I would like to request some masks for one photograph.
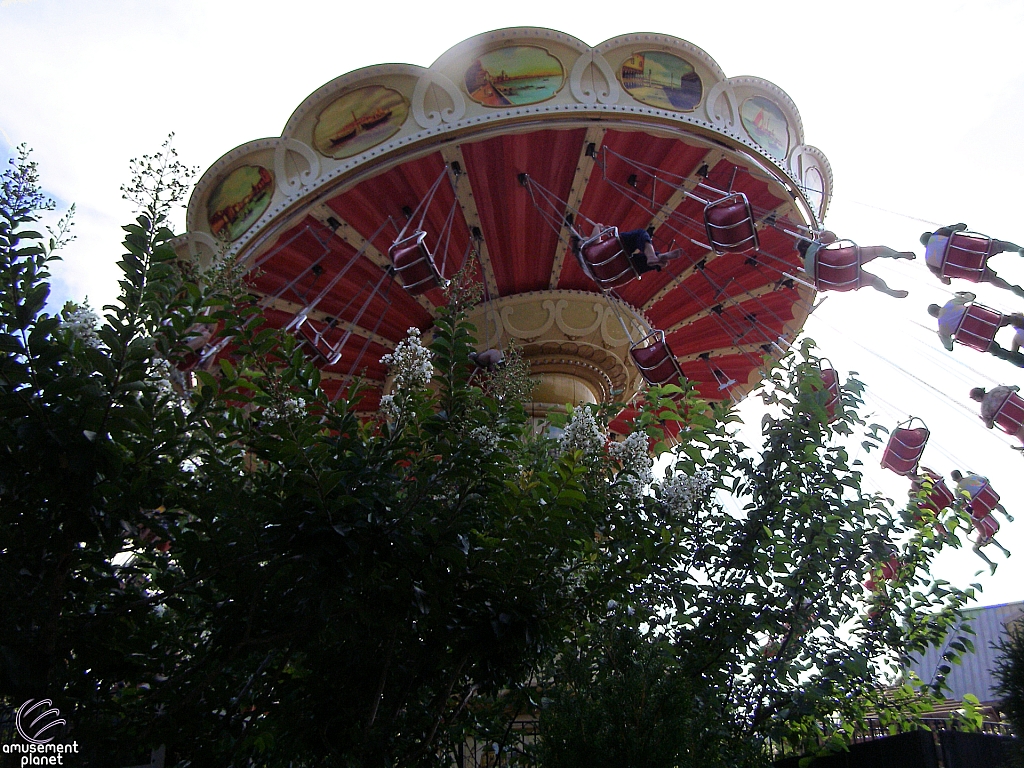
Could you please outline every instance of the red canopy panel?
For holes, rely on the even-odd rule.
[[[500,295],[507,295],[548,289],[554,256],[563,245],[558,238],[559,221],[549,220],[532,202],[528,191],[518,181],[522,172],[563,201],[569,196],[578,158],[585,135],[585,129],[546,130],[523,134],[505,135],[461,145],[481,222],[481,226]],[[544,208],[549,215],[562,216]]]

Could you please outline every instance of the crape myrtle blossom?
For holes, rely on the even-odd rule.
[[[498,434],[486,426],[479,426],[470,431],[469,437],[478,443],[484,452],[489,453],[497,450],[500,438]]]
[[[584,407],[578,407],[573,409],[571,417],[558,440],[562,452],[582,451],[585,455],[592,455],[600,452],[607,441],[607,437],[599,427],[591,410]]]
[[[81,341],[84,346],[93,349],[99,349],[103,346],[96,330],[100,322],[100,318],[92,309],[87,302],[80,305],[76,305],[69,302],[64,309],[64,317],[60,322],[60,327],[69,332],[72,338]]]
[[[692,476],[667,470],[665,479],[660,485],[659,497],[673,512],[682,512],[693,511],[696,505],[713,485],[714,480],[710,472],[702,469],[696,471]]]
[[[293,397],[285,400],[279,408],[272,405],[265,407],[262,412],[262,420],[267,423],[279,421],[288,421],[300,419],[306,415],[306,402],[304,398],[298,397]]]
[[[394,377],[394,390],[400,392],[425,388],[433,378],[434,372],[430,350],[424,347],[420,339],[421,332],[418,328],[410,327],[405,338],[395,348],[394,352],[384,355],[379,361],[387,366]]]
[[[634,431],[623,441],[610,443],[608,447],[609,456],[621,463],[619,479],[625,482],[628,488],[628,495],[637,498],[642,494],[644,489],[652,483],[654,479],[652,472],[653,462],[648,449],[648,439],[644,431]]]
[[[382,395],[379,409],[387,421],[397,421],[403,416],[408,393],[426,388],[434,374],[430,350],[423,346],[420,337],[421,333],[418,328],[409,327],[406,338],[399,342],[394,351],[383,356],[380,362],[388,367],[389,374],[393,376],[392,394]]]

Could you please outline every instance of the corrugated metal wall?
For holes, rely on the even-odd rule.
[[[995,647],[1005,638],[1007,625],[1024,617],[1024,601],[964,611],[965,617],[976,634],[967,636],[974,644],[974,654],[964,654],[961,665],[953,665],[945,680],[951,691],[946,695],[953,698],[961,698],[966,694],[973,694],[983,702],[994,702],[1000,697],[996,691],[996,680],[993,673],[999,654]],[[920,661],[911,664],[910,668],[926,682],[934,681],[942,664],[947,664],[941,657],[948,643],[953,641],[962,632],[956,631],[948,636],[943,646],[930,649]]]

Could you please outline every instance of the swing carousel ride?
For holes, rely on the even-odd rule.
[[[268,323],[292,333],[319,367],[326,394],[337,398],[357,376],[365,386],[361,409],[373,413],[389,386],[382,360],[414,326],[428,339],[445,284],[463,269],[483,285],[483,297],[472,313],[481,352],[518,345],[539,383],[533,392],[535,417],[570,403],[628,403],[611,427],[625,432],[637,398],[647,386],[690,380],[706,400],[739,400],[757,386],[766,365],[783,354],[814,308],[817,291],[852,291],[867,286],[899,299],[908,295],[862,267],[876,258],[913,260],[916,254],[840,240],[822,227],[833,184],[826,156],[805,142],[800,115],[791,99],[773,83],[754,77],[727,77],[708,54],[684,40],[650,33],[619,36],[592,48],[565,33],[523,27],[482,34],[453,47],[428,68],[395,64],[375,65],[338,77],[311,94],[291,115],[281,136],[248,142],[224,155],[202,176],[189,203],[186,234],[175,243],[179,254],[207,262],[222,252],[250,268],[250,285]],[[955,495],[941,475],[921,464],[931,431],[912,416],[895,427],[882,456],[881,466],[909,480],[920,513],[933,519],[952,506],[970,513],[976,534],[975,551],[995,542],[1000,498],[983,475],[953,473]],[[944,307],[931,306],[944,347],[955,342],[1024,368],[1024,317],[976,304],[972,293],[959,292]],[[989,257],[1019,246],[971,232],[958,223],[921,236],[925,265],[940,281],[988,282],[1024,297],[1024,288],[1004,282],[988,265]],[[986,425],[1024,441],[1024,400],[1013,385],[972,391]],[[819,381],[828,391],[826,411],[834,418],[840,401],[839,374],[824,360]],[[900,568],[882,555],[867,588],[874,592]],[[1000,345],[995,336],[1009,324],[1017,331],[1010,350]],[[213,338],[199,356],[212,362],[222,347]]]
[[[686,41],[655,34],[628,34],[592,47],[559,32],[533,28],[501,30],[471,38],[448,51],[429,67],[388,64],[359,69],[325,84],[298,106],[279,137],[252,141],[227,153],[204,174],[192,196],[181,251],[205,260],[222,251],[252,267],[252,285],[268,321],[295,334],[322,369],[322,386],[333,396],[358,375],[368,387],[361,407],[373,412],[386,388],[384,357],[413,325],[428,337],[445,282],[466,267],[485,287],[473,317],[481,350],[517,344],[540,382],[533,396],[536,416],[566,403],[631,402],[645,386],[688,378],[707,400],[740,399],[758,384],[767,358],[781,357],[814,306],[814,277],[804,274],[798,243],[813,240],[828,205],[832,175],[825,155],[805,142],[797,106],[779,87],[758,77],[727,77],[708,54]],[[650,234],[656,262],[623,245]],[[633,414],[628,407],[619,418],[620,428]]]

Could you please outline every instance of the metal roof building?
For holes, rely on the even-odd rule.
[[[946,682],[950,689],[948,696],[959,699],[966,694],[974,694],[983,704],[998,701],[997,682],[994,672],[999,656],[998,645],[1005,639],[1009,625],[1024,618],[1024,601],[965,610],[963,624],[969,624],[974,634],[964,634],[959,626],[948,635],[943,645],[929,650],[919,662],[911,664],[910,668],[925,682],[935,682],[940,674],[940,667],[945,664],[951,667],[946,677]],[[974,645],[974,652],[963,654],[960,665],[947,663],[942,657],[950,643],[960,636],[968,637]]]

